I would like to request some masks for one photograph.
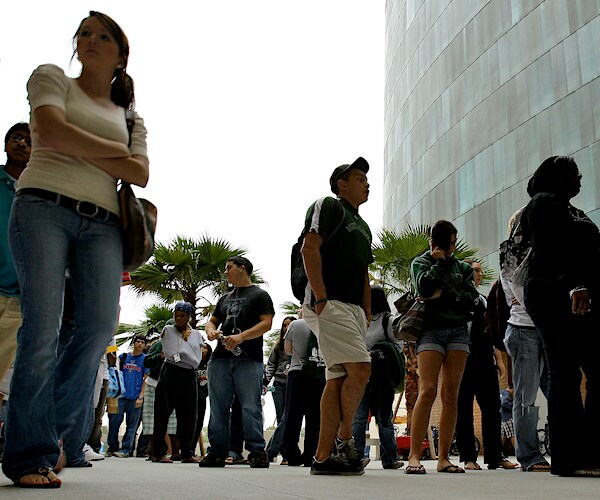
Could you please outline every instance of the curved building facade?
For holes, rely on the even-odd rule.
[[[463,240],[480,249],[491,265],[497,267],[497,250],[499,242],[505,239],[507,222],[514,211],[527,203],[526,185],[531,174],[546,157],[553,155],[573,155],[583,175],[582,193],[572,202],[600,224],[600,143],[600,0],[386,0],[385,166],[384,183],[384,223],[386,227],[401,228],[412,223],[427,223],[444,218],[454,222]]]

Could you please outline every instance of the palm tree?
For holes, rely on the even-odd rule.
[[[121,323],[118,328],[117,335],[117,345],[120,345],[130,339],[137,335],[142,335],[146,336],[150,331],[154,331],[161,332],[167,322],[173,318],[173,313],[171,309],[162,305],[151,305],[144,310],[145,318],[140,324],[136,325]]]
[[[168,304],[180,299],[189,302],[202,316],[206,316],[212,312],[214,299],[227,291],[227,282],[222,272],[228,259],[245,254],[247,250],[242,247],[235,247],[224,239],[213,238],[205,234],[200,239],[177,236],[168,244],[157,243],[153,257],[150,261],[131,273],[132,289],[139,294],[152,293],[163,303]],[[192,326],[196,327],[197,319],[195,314],[191,320]],[[253,275],[253,282],[262,282],[259,276]]]
[[[298,304],[291,301],[285,301],[279,305],[280,310],[283,315],[288,316],[298,316],[298,314],[300,307]]]

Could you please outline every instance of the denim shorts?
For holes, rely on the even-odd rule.
[[[466,325],[457,327],[442,329],[434,329],[424,331],[416,343],[416,354],[426,350],[431,350],[439,352],[445,355],[447,351],[454,350],[470,352],[470,336]]]

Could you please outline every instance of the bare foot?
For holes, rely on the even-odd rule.
[[[60,487],[62,483],[61,481],[53,471],[48,469],[40,469],[39,473],[33,473],[22,476],[19,479],[15,484],[20,487],[31,488]]]
[[[480,465],[476,462],[470,461],[466,461],[465,464],[464,468],[467,470],[481,470],[481,469]]]

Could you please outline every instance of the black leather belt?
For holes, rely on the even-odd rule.
[[[23,188],[18,191],[17,196],[27,194],[34,195],[40,198],[50,201],[74,211],[84,217],[96,219],[103,221],[109,221],[119,223],[120,221],[119,217],[115,214],[90,202],[84,201],[79,201],[69,197],[53,192],[37,188]]]

